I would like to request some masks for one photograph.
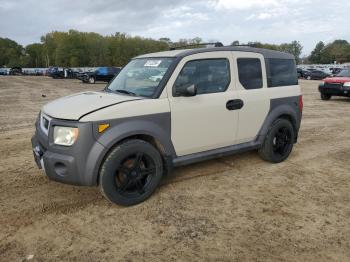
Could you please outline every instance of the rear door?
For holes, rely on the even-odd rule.
[[[270,109],[270,100],[267,93],[267,84],[265,62],[263,55],[257,53],[247,52],[233,52],[236,70],[235,71],[235,79],[239,97],[243,102],[243,106],[239,112],[239,118],[237,134],[237,143],[242,143],[251,141],[255,139]]]

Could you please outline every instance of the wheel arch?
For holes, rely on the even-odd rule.
[[[131,135],[124,138],[118,141],[111,149],[117,145],[126,141],[126,140],[130,140],[135,139],[142,140],[149,143],[155,147],[160,153],[163,156],[167,154],[163,145],[158,139],[151,135],[149,134],[141,133],[139,134]]]
[[[263,124],[261,130],[260,128],[259,134],[257,139],[262,143],[264,140],[270,128],[274,121],[278,119],[285,119],[291,122],[292,125],[295,132],[295,142],[297,141],[298,133],[298,132],[300,125],[301,116],[298,115],[298,110],[294,105],[295,103],[291,104],[281,104],[270,108],[270,111]]]
[[[297,130],[296,119],[290,114],[283,114],[277,117],[279,118],[276,119],[284,119],[290,121],[292,125],[295,132],[297,132]]]
[[[171,140],[170,129],[170,120],[169,125],[160,120],[158,121],[150,121],[150,119],[145,119],[143,120],[139,119],[131,120],[119,123],[108,129],[104,134],[98,136],[95,134],[97,142],[102,145],[105,149],[99,158],[99,160],[95,168],[94,175],[95,173],[94,181],[98,181],[99,171],[102,164],[107,155],[114,147],[127,140],[134,139],[139,139],[147,142],[154,146],[160,153],[162,157],[165,169],[167,171],[171,169],[172,159],[176,157],[176,153]],[[166,118],[165,114],[163,118]]]
[[[98,162],[94,180],[98,186],[99,182],[100,170],[101,166],[108,155],[114,148],[122,143],[127,141],[130,140],[141,140],[149,143],[156,148],[159,152],[162,158],[163,162],[163,166],[165,174],[169,173],[172,168],[172,158],[166,150],[164,145],[156,137],[146,133],[140,133],[136,134],[133,134],[128,136],[124,136],[122,137],[118,140],[116,140],[108,146]]]

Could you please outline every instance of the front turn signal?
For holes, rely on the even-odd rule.
[[[109,128],[110,125],[108,124],[99,124],[98,128],[98,132],[101,133],[102,133],[108,128]]]

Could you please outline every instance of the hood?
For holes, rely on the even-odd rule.
[[[341,83],[350,82],[350,77],[329,77],[322,80],[325,82],[330,83]]]
[[[103,108],[113,105],[129,101],[135,100],[139,100],[140,98],[112,93],[100,92],[84,92],[60,98],[51,102],[42,107],[42,111],[49,116],[54,118],[72,120],[79,120],[82,116]]]

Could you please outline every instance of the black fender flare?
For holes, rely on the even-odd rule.
[[[115,120],[111,120],[111,126],[102,134],[98,134],[98,132],[94,132],[96,142],[104,148],[102,152],[99,152],[97,163],[95,163],[93,180],[97,181],[99,170],[103,160],[111,149],[120,142],[129,137],[144,135],[151,137],[157,141],[161,146],[166,157],[171,159],[176,157],[175,150],[171,140],[170,117],[170,112],[166,113],[162,113],[153,115],[133,117],[125,119]],[[93,130],[98,130],[98,125],[101,123],[93,123]],[[96,155],[91,154],[91,159],[96,159]],[[97,145],[96,148],[100,149]]]
[[[120,141],[124,140],[125,138],[137,135],[146,135],[152,137],[158,141],[162,146],[166,154],[171,155],[176,154],[170,138],[171,134],[170,131],[156,123],[145,120],[135,120],[130,120],[117,125],[111,128],[98,138],[97,140],[100,144],[109,149],[111,148]]]
[[[278,118],[285,117],[291,120],[292,124],[295,129],[296,133],[297,134],[300,127],[301,115],[298,102],[299,97],[297,97],[296,101],[293,101],[293,103],[287,103],[275,104],[274,107],[272,102],[271,105],[270,110],[258,134],[257,139],[260,143],[262,143],[270,128],[274,121],[278,119]]]

